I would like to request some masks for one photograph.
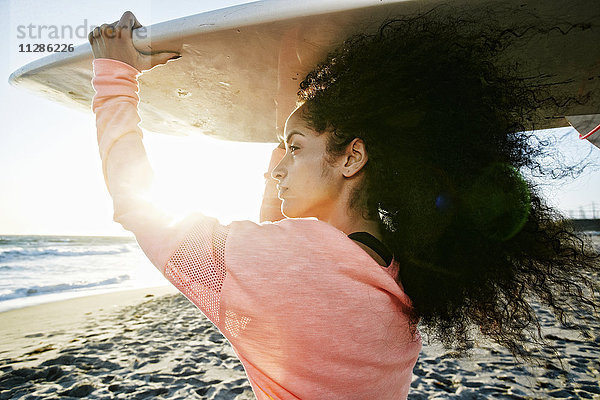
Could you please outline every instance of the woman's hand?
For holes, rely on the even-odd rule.
[[[273,222],[281,220],[285,218],[281,211],[281,207],[282,201],[278,197],[277,185],[278,181],[272,177],[272,171],[278,164],[285,155],[285,147],[282,141],[279,146],[273,150],[268,170],[264,175],[265,179],[265,188],[262,202],[260,210],[260,222],[264,222],[266,221]]]
[[[169,59],[179,58],[179,53],[175,52],[159,52],[148,54],[142,53],[135,48],[133,43],[132,36],[133,30],[142,27],[132,12],[126,11],[122,16],[120,20],[112,24],[104,24],[99,27],[94,28],[88,35],[88,39],[92,47],[94,58],[105,58],[117,60],[126,63],[140,71],[148,70],[157,65],[166,63]]]

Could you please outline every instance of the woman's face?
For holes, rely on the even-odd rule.
[[[286,123],[284,137],[286,152],[284,157],[274,169],[272,173],[273,178],[278,180],[278,196],[282,201],[282,213],[290,218],[311,217],[316,217],[321,220],[326,220],[336,206],[342,189],[343,178],[336,163],[330,164],[326,150],[327,133],[320,134],[311,129],[301,117],[302,107],[291,114]]]

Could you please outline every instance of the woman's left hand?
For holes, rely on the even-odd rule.
[[[180,58],[179,53],[166,51],[149,54],[142,53],[135,48],[132,37],[133,30],[142,27],[132,12],[126,11],[122,16],[120,20],[112,24],[104,24],[99,27],[94,28],[88,35],[88,39],[91,45],[94,58],[105,58],[117,60],[126,63],[140,71],[148,70],[157,65],[166,63],[169,59]]]

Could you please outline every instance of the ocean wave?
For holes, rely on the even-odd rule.
[[[131,275],[120,275],[120,276],[103,280],[98,282],[65,283],[43,286],[34,286],[27,288],[22,288],[14,289],[12,292],[0,295],[0,301],[4,301],[13,299],[54,293],[74,291],[82,289],[86,289],[99,288],[103,286],[115,285],[131,279]]]
[[[95,256],[106,255],[112,255],[130,252],[132,250],[127,246],[120,246],[117,248],[102,250],[90,250],[72,249],[66,248],[62,249],[58,248],[46,248],[16,249],[0,250],[0,262],[19,258],[52,257],[50,256],[59,257]]]

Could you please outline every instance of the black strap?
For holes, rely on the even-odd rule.
[[[388,267],[391,264],[393,257],[392,253],[388,249],[382,242],[372,235],[366,232],[355,232],[348,235],[350,239],[357,241],[367,246],[377,253],[384,261]]]

